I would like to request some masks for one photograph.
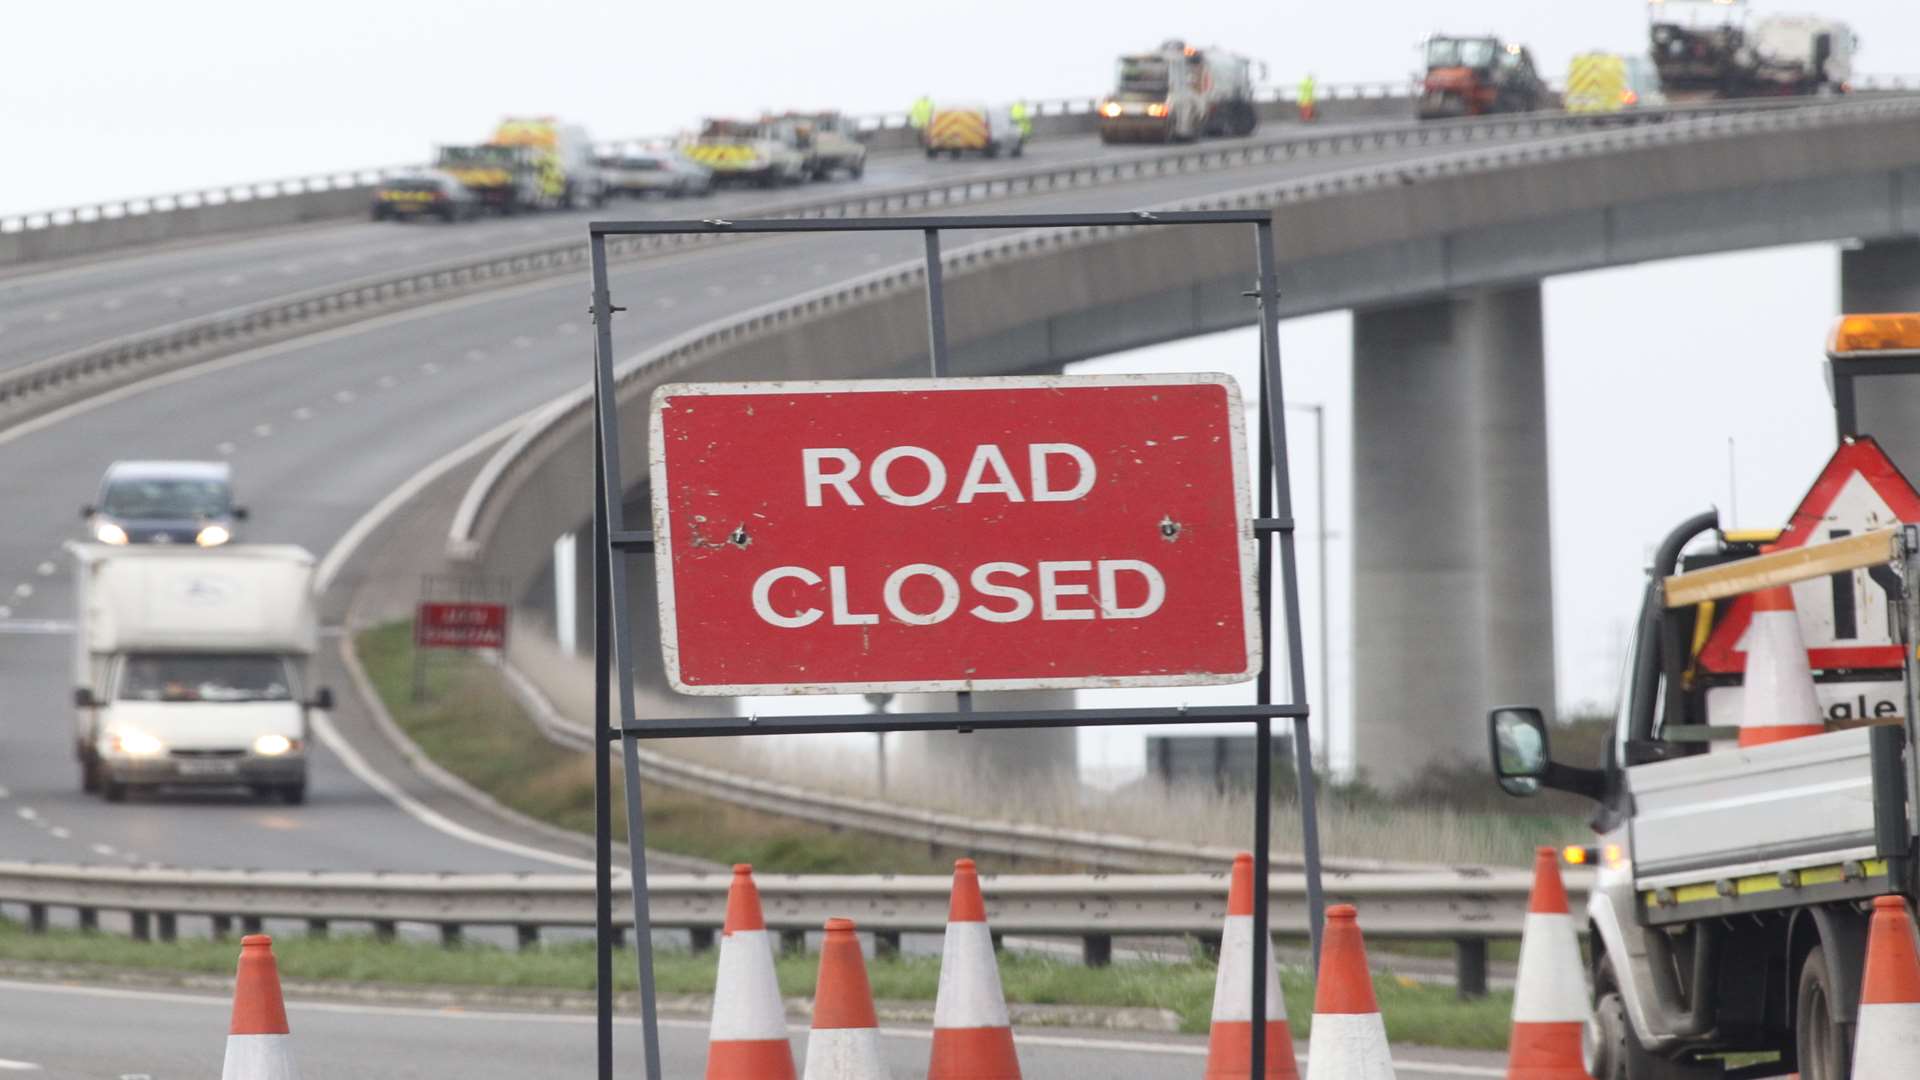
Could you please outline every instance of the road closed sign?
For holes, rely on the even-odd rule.
[[[664,659],[672,685],[682,693],[724,695],[1197,685],[1248,680],[1258,674],[1260,650],[1243,408],[1236,384],[1223,374],[687,385],[662,386],[652,399],[651,487]]]

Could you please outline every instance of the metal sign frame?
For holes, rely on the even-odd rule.
[[[590,222],[593,322],[595,741],[595,797],[597,1057],[599,1080],[614,1078],[611,751],[617,741],[622,759],[645,1064],[647,1080],[662,1079],[637,749],[639,740],[737,735],[951,731],[1243,721],[1255,728],[1254,901],[1250,1016],[1261,1019],[1267,1013],[1265,969],[1270,945],[1268,890],[1272,786],[1272,720],[1292,720],[1313,957],[1317,967],[1324,907],[1291,492],[1277,327],[1278,298],[1271,217],[1259,211],[1118,212],[1114,213],[975,215],[841,219],[726,219]],[[1259,314],[1261,423],[1258,455],[1257,584],[1262,659],[1254,703],[1228,706],[975,711],[971,693],[958,692],[955,712],[704,718],[648,723],[635,715],[627,557],[653,552],[653,531],[626,527],[612,330],[613,315],[626,310],[612,301],[606,243],[609,236],[920,232],[924,239],[931,378],[945,379],[950,371],[941,249],[943,232],[1099,227],[1142,228],[1250,226],[1255,246],[1256,278],[1251,293]],[[1288,703],[1274,703],[1273,658],[1274,584],[1278,583],[1286,628]],[[1250,1079],[1265,1076],[1265,1026],[1251,1024]],[[1280,572],[1273,572],[1277,537]]]

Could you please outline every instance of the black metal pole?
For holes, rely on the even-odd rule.
[[[1271,827],[1271,720],[1263,716],[1255,722],[1256,743],[1255,758],[1253,865],[1253,922],[1251,968],[1251,1027],[1250,1080],[1265,1080],[1266,1052],[1265,1027],[1267,1010],[1265,970],[1271,945],[1269,902]],[[1258,534],[1259,611],[1262,663],[1255,685],[1259,704],[1272,704],[1272,545],[1270,536]],[[1262,423],[1258,443],[1258,498],[1261,517],[1270,517],[1273,498],[1274,450],[1271,425]],[[1264,336],[1259,384],[1262,412],[1274,408],[1267,381]]]
[[[610,647],[610,619],[609,566],[612,553],[608,538],[604,473],[604,447],[596,408],[594,435],[595,500],[593,524],[594,553],[594,629],[596,750],[594,760],[596,968],[597,1014],[596,1042],[599,1080],[613,1080],[613,971],[612,938],[610,768],[605,747],[610,727],[609,675]],[[596,366],[595,381],[596,404],[601,390]]]
[[[1270,220],[1256,223],[1256,235],[1262,364],[1263,410],[1269,431],[1267,438],[1279,465],[1271,470],[1274,501],[1270,516],[1281,519],[1279,580],[1288,635],[1288,666],[1291,703],[1307,706],[1306,671],[1301,626],[1296,544],[1289,472],[1287,467],[1284,388],[1277,331],[1279,298],[1274,260],[1273,232]],[[1293,721],[1295,763],[1301,822],[1313,970],[1318,975],[1325,904],[1317,814],[1317,787],[1313,767],[1310,715],[1304,709]]]
[[[935,379],[945,379],[950,373],[950,360],[947,334],[940,232],[935,227],[924,230],[925,252],[925,268],[928,308],[930,376]],[[969,713],[973,711],[972,693],[967,691],[958,691],[955,696],[956,712]]]

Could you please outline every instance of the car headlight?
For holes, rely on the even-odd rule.
[[[279,756],[285,754],[294,748],[294,742],[286,736],[278,734],[266,734],[258,737],[253,744],[254,753],[264,756]]]
[[[137,757],[147,757],[159,755],[165,751],[165,745],[156,737],[140,731],[119,731],[112,736],[112,746],[116,751]]]
[[[224,526],[217,524],[209,524],[201,529],[196,536],[196,543],[202,547],[214,547],[227,543],[231,538],[231,532]]]
[[[95,537],[99,542],[111,545],[126,545],[129,541],[128,535],[122,527],[112,522],[100,522],[95,529]]]

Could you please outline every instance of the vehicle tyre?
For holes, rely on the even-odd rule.
[[[439,216],[444,223],[449,224],[455,223],[459,217],[459,212],[456,208],[449,206],[439,212]]]
[[[850,179],[858,180],[864,176],[865,158],[863,157],[852,163],[848,171]]]
[[[1799,977],[1795,1011],[1795,1030],[1799,1076],[1804,1080],[1847,1080],[1850,1074],[1853,1025],[1839,1022],[1833,1012],[1835,984],[1824,957],[1824,947],[1816,946],[1804,960]]]
[[[1015,143],[1011,151],[1011,157],[1018,158],[1023,157],[1024,149],[1025,139],[1023,138]]]
[[[125,801],[128,793],[128,784],[107,778],[103,778],[101,785],[101,791],[106,801],[110,803],[121,803]]]
[[[994,141],[989,141],[983,149],[983,156],[990,159],[994,159],[999,157],[1001,148],[999,143]]]
[[[102,782],[100,766],[97,758],[91,754],[83,751],[80,756],[81,790],[87,794],[96,794],[101,790]]]
[[[925,149],[925,157],[930,160],[938,158],[939,151],[935,148],[930,146]]]
[[[371,209],[370,214],[371,220],[377,222],[385,220],[387,215],[383,207],[376,206]]]
[[[1627,1014],[1609,956],[1602,959],[1595,977],[1593,1011],[1583,1036],[1584,1064],[1592,1080],[1703,1080],[1721,1074],[1719,1070],[1673,1062],[1654,1055],[1642,1046]]]
[[[301,781],[284,785],[279,788],[278,794],[282,802],[290,806],[304,805],[307,798],[307,785],[305,781]]]

